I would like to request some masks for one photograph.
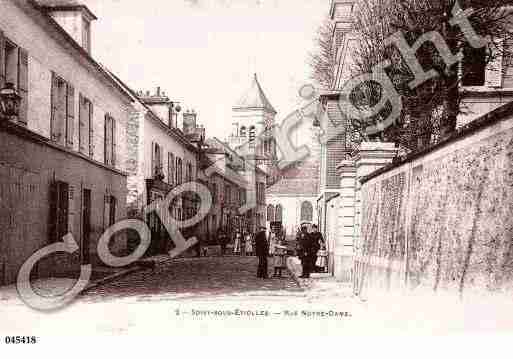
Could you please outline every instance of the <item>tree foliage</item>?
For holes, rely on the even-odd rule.
[[[326,18],[319,27],[315,40],[315,45],[314,50],[310,52],[308,61],[311,69],[311,78],[316,81],[319,86],[324,89],[330,89],[333,83],[335,63],[335,50],[332,41],[334,26],[332,22],[329,18]]]
[[[439,52],[432,43],[427,42],[417,50],[416,55],[424,70],[434,69],[439,75],[414,88],[407,85],[414,79],[412,71],[395,45],[385,45],[385,40],[400,30],[411,47],[421,36],[430,32],[440,33],[453,54],[464,53],[469,47],[467,40],[458,26],[451,25],[452,11],[456,4],[456,0],[360,0],[355,11],[355,23],[354,28],[359,40],[355,54],[355,73],[370,73],[376,64],[388,59],[392,64],[385,70],[402,98],[403,112],[396,124],[379,135],[384,140],[397,142],[409,151],[417,149],[455,130],[457,116],[465,110],[461,103],[463,93],[460,88],[461,80],[470,75],[460,63],[447,66]],[[498,55],[508,59],[508,46],[497,46],[499,38],[506,45],[511,39],[511,8],[506,6],[513,1],[495,0],[460,0],[458,3],[462,9],[472,8],[475,12],[468,18],[479,36],[492,38],[487,50],[486,63],[491,64]],[[356,103],[363,107],[370,106],[380,98],[380,86],[373,82],[366,84],[360,93],[360,99]]]

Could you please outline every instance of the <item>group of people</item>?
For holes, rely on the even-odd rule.
[[[272,264],[274,268],[274,277],[281,277],[286,268],[287,252],[287,248],[284,236],[271,230],[268,236],[266,227],[261,226],[255,235],[236,233],[233,251],[235,255],[248,256],[256,255],[258,258],[258,263],[257,278],[268,279],[268,258],[272,257]],[[307,226],[303,225],[299,230],[296,237],[297,243],[297,254],[302,264],[302,273],[301,278],[309,278],[311,273],[315,272],[321,267],[325,267],[326,257],[322,254],[325,249],[325,243],[322,235],[318,230],[317,224],[312,226],[312,230],[310,233]],[[218,238],[221,245],[221,249],[223,256],[226,252],[226,246],[228,242],[228,237],[223,231]]]
[[[257,278],[268,279],[268,257],[273,257],[274,277],[281,277],[283,272],[286,268],[287,246],[285,245],[284,238],[277,233],[271,232],[267,237],[266,227],[261,227],[255,236],[255,253],[258,258]]]
[[[311,234],[306,226],[301,227],[297,235],[297,252],[302,264],[302,273],[301,278],[309,278],[312,272],[317,272],[318,267],[325,267],[326,257],[323,255],[320,259],[319,257],[320,249],[325,250],[325,244],[323,236],[318,230],[317,225],[313,225]]]

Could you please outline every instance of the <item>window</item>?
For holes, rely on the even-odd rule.
[[[246,201],[246,190],[244,189],[240,189],[239,192],[239,205],[241,206],[245,205]]]
[[[51,139],[59,144],[69,146],[69,147],[73,146],[74,128],[74,120],[75,116],[74,111],[74,88],[64,80],[53,73],[52,78],[51,101]]]
[[[181,185],[183,181],[183,161],[181,158],[177,157],[176,158],[176,185]]]
[[[151,176],[152,178],[163,174],[162,171],[162,165],[163,161],[162,156],[162,150],[159,144],[155,142],[152,145],[152,160],[151,169],[152,173]]]
[[[245,126],[242,126],[240,129],[240,137],[246,137],[247,135],[247,130]]]
[[[282,221],[283,219],[283,207],[281,205],[277,205],[276,207],[275,214],[275,221]]]
[[[217,203],[217,185],[216,183],[212,183],[211,188],[212,194],[211,192],[212,198],[212,200],[214,204]]]
[[[172,153],[168,153],[168,182],[170,185],[174,185],[175,173],[175,159],[173,154]]]
[[[193,178],[192,171],[192,164],[189,162],[187,162],[186,169],[186,182],[192,182]]]
[[[83,20],[82,35],[82,45],[85,50],[89,53],[91,52],[91,40],[90,42],[91,36],[91,29],[90,22],[85,19]]]
[[[105,195],[104,200],[104,230],[115,224],[116,220],[116,215],[117,199],[113,196],[109,195]]]
[[[115,119],[108,114],[105,115],[104,132],[105,135],[104,140],[104,161],[106,165],[111,166],[115,166],[116,162],[116,123]]]
[[[265,204],[265,184],[258,181],[256,190],[257,202],[259,204]]]
[[[51,184],[50,189],[50,211],[49,238],[49,242],[53,243],[61,241],[64,236],[68,233],[69,207],[69,196],[70,188],[69,183],[58,181]]]
[[[477,48],[478,49],[468,46],[464,48],[464,55],[462,65],[462,86],[484,86],[486,78],[487,56],[487,47]]]
[[[269,205],[267,208],[267,221],[271,222],[274,221],[275,215],[274,207],[273,205]]]
[[[250,147],[255,147],[256,131],[255,127],[253,126],[252,126],[249,131],[249,137]]]
[[[11,83],[16,87],[21,98],[19,109],[18,121],[22,124],[27,125],[28,109],[28,55],[27,51],[19,47],[15,44],[4,37],[2,32],[0,30],[0,87],[3,87],[7,82]]]
[[[79,151],[82,153],[93,157],[94,152],[93,125],[93,105],[91,101],[87,98],[81,94],[79,96]]]
[[[300,219],[301,217],[301,221],[309,221],[309,222],[313,221],[313,205],[308,201],[304,201],[301,205],[301,214]]]

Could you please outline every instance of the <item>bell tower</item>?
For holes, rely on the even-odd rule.
[[[274,162],[276,158],[276,144],[273,137],[263,135],[266,131],[274,125],[277,112],[271,104],[264,92],[256,74],[254,74],[250,87],[236,103],[232,108],[232,114],[233,132],[229,137],[228,141],[229,145],[244,157],[255,161],[268,175],[268,184],[273,182],[276,172],[273,167]]]

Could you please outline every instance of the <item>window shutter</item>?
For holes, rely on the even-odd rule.
[[[66,142],[67,146],[72,147],[74,142],[74,131],[75,113],[74,92],[74,87],[68,84],[67,88],[66,105],[66,112],[67,116],[66,121]]]
[[[109,218],[109,225],[111,226],[115,224],[116,220],[116,199],[114,196],[110,196]]]
[[[105,113],[104,132],[104,161],[106,165],[111,165],[111,159],[112,141],[111,136],[112,132],[111,131],[112,127],[110,115],[106,114]]]
[[[73,233],[73,227],[75,211],[74,194],[75,190],[73,186],[70,185],[68,191],[68,212],[67,219],[68,217],[67,224],[67,233]]]
[[[20,103],[18,121],[25,125],[27,124],[28,110],[28,60],[28,54],[26,50],[22,48],[18,48],[18,92],[21,98],[21,102]]]
[[[495,41],[491,46],[491,61],[487,65],[485,75],[486,86],[491,87],[502,87],[503,63],[504,44],[504,40],[500,39]]]
[[[109,227],[110,221],[110,215],[111,211],[110,206],[110,197],[109,195],[105,195],[104,198],[104,205],[103,220],[104,230],[105,230]]]
[[[78,108],[79,106],[78,118],[79,126],[78,130],[79,144],[79,151],[84,154],[86,154],[89,148],[89,106],[85,97],[80,94],[79,97]]]
[[[58,93],[59,85],[59,81],[57,76],[52,72],[51,95],[51,141],[59,141],[60,133],[58,114],[59,98]]]
[[[156,162],[155,154],[156,150],[156,143],[154,142],[152,142],[151,151],[151,169],[150,178],[153,178],[155,174]]]
[[[90,100],[89,103],[89,114],[88,118],[89,138],[89,155],[92,159],[94,156],[94,134],[93,121],[94,109],[93,104]]]
[[[168,182],[170,185],[174,185],[175,173],[174,169],[175,167],[175,163],[174,155],[171,153],[169,153],[168,156]]]
[[[69,209],[69,185],[64,182],[59,182],[59,209],[60,209],[58,217],[59,219],[59,226],[58,224],[59,231],[57,241],[62,241],[62,237],[68,233]]]
[[[52,243],[62,241],[62,237],[69,232],[69,213],[70,203],[69,185],[64,182],[57,181],[50,185],[50,191],[49,236],[49,242]]]
[[[3,31],[0,30],[0,64],[5,64],[5,39]],[[0,66],[0,88],[3,88],[5,84],[5,66]]]
[[[115,167],[117,158],[116,157],[116,152],[117,142],[116,135],[117,131],[116,126],[116,120],[113,118],[111,118],[112,126],[112,166]]]

